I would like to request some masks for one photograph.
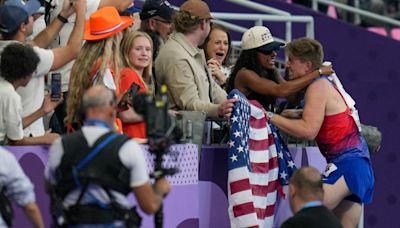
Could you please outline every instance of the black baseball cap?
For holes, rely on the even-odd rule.
[[[146,0],[144,4],[140,13],[140,18],[141,20],[145,20],[153,17],[158,16],[168,21],[172,21],[172,16],[175,11],[171,6],[169,2],[168,1],[160,0]]]

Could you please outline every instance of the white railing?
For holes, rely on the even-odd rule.
[[[288,23],[286,22],[306,23],[306,36],[314,39],[314,21],[313,17],[309,16],[280,15],[251,14],[233,13],[227,13],[215,12],[211,15],[217,19],[219,19],[216,22],[234,31],[245,32],[248,28],[231,23],[226,20],[230,20],[253,21],[255,25],[262,25],[264,21],[275,22],[281,22]],[[284,40],[279,38],[274,38],[277,40],[283,42],[287,42],[291,41],[292,36],[288,37]],[[286,34],[290,33],[292,32],[286,30]],[[260,21],[262,23],[256,23]]]
[[[285,11],[281,10],[268,6],[258,3],[247,0],[224,0],[227,2],[237,4],[247,8],[253,9],[268,14],[252,14],[230,13],[224,13],[220,12],[212,13],[213,16],[219,20],[214,22],[223,26],[232,31],[243,33],[249,28],[229,22],[231,20],[254,21],[254,25],[263,25],[263,22],[267,21],[272,22],[281,22],[285,23],[285,39],[275,38],[277,40],[286,43],[292,41],[292,23],[306,23],[306,36],[314,39],[314,21],[313,17],[309,16],[295,16]],[[232,41],[232,45],[240,47],[240,41]],[[179,10],[179,8],[175,6],[172,8]],[[146,0],[136,0],[143,2]]]
[[[272,7],[246,0],[224,0],[227,2],[234,3],[245,7],[248,8],[273,15],[289,16],[292,15],[288,12],[274,8]],[[286,30],[285,39],[287,41],[291,41],[292,37],[292,25],[290,21],[289,21],[285,23],[285,32]],[[262,25],[262,20],[257,20],[255,25]]]
[[[382,22],[399,27],[400,27],[400,21],[387,17],[377,14],[360,9],[330,0],[312,0],[312,5],[313,9],[317,11],[318,9],[318,3],[326,5],[331,5],[336,7],[336,8],[344,10],[356,14],[354,15],[359,15],[377,20],[378,21]]]

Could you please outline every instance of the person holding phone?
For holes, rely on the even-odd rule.
[[[140,31],[135,31],[126,34],[121,43],[121,57],[124,68],[121,71],[120,92],[123,93],[129,89],[134,84],[139,85],[139,92],[146,92],[154,90],[154,85],[152,79],[152,62],[153,45],[152,40],[148,34]],[[146,138],[146,126],[142,115],[137,114],[131,105],[129,105],[128,110],[118,113],[118,115],[122,122],[123,126],[123,132],[129,136],[137,139],[141,141]]]
[[[56,101],[60,100],[62,98],[61,87],[61,74],[59,73],[52,73],[51,76],[51,100]]]
[[[6,47],[1,54],[0,71],[1,72],[0,83],[0,145],[6,144],[21,145],[46,144],[51,144],[59,135],[55,133],[46,132],[44,135],[35,137],[24,137],[23,129],[25,128],[40,117],[54,109],[58,102],[51,102],[49,97],[47,96],[42,106],[29,116],[22,118],[23,109],[22,108],[21,98],[16,91],[18,88],[26,86],[29,82],[40,60],[38,56],[30,46],[19,43],[13,43]]]
[[[7,0],[4,4],[0,6],[0,32],[1,36],[0,43],[0,52],[8,45],[15,42],[28,43],[33,46],[35,51],[39,57],[40,61],[34,73],[32,78],[25,87],[19,87],[16,92],[21,96],[23,111],[22,116],[27,117],[33,114],[46,102],[50,99],[49,95],[45,96],[44,76],[49,72],[57,69],[74,59],[81,49],[81,43],[84,29],[86,6],[86,0],[74,0],[74,4],[70,5],[70,0],[66,0],[56,19],[51,22],[48,26],[31,41],[27,41],[27,37],[32,34],[33,19],[32,15],[40,8],[40,3],[36,0],[23,1],[19,0]],[[73,31],[69,37],[65,46],[51,49],[47,49],[51,43],[58,34],[59,30],[67,23],[67,18],[74,13],[76,18],[74,21]],[[46,133],[42,116],[41,116],[24,129],[24,136],[42,136]]]

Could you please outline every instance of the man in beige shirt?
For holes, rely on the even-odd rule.
[[[227,93],[215,83],[207,66],[205,56],[203,50],[198,48],[205,40],[210,31],[211,17],[208,5],[205,2],[197,0],[187,0],[175,14],[173,21],[176,32],[174,32],[161,50],[155,62],[155,67],[156,77],[158,84],[165,82],[168,87],[168,95],[173,109],[178,110],[201,111],[205,112],[208,117],[230,117],[235,99],[226,99]]]

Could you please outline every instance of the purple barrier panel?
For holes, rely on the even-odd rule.
[[[326,159],[323,156],[318,148],[319,147],[306,147],[306,151],[308,159],[309,165],[319,170],[320,172],[320,173],[324,172],[327,165]]]
[[[281,224],[286,220],[292,216],[293,214],[290,207],[289,201],[288,190],[288,186],[283,186],[283,192],[285,193],[285,197],[278,197],[275,210],[274,227],[280,227]],[[301,154],[301,149],[300,147],[299,153]],[[298,167],[300,167],[296,165],[298,164],[295,165]]]
[[[199,198],[200,200],[199,227],[217,227],[219,228],[230,227],[230,222],[228,214],[228,201],[226,195],[219,186],[214,183],[207,181],[199,181]]]
[[[23,169],[26,174],[30,179],[34,185],[35,194],[37,202],[42,214],[44,221],[45,227],[50,227],[50,223],[51,219],[49,211],[50,200],[44,189],[44,179],[43,175],[44,169],[44,164],[46,164],[48,160],[48,146],[6,146],[5,148],[10,151],[14,154],[21,165]],[[21,208],[13,204],[15,216],[13,227],[19,228],[20,227],[31,227],[31,225],[27,219]]]
[[[164,165],[167,167],[177,167],[182,171],[174,176],[168,178],[172,185],[172,190],[164,202],[164,227],[176,227],[187,228],[198,227],[199,209],[199,202],[198,198],[199,194],[198,179],[198,157],[197,146],[192,144],[186,144],[184,145],[172,145],[170,149],[170,153],[163,158],[165,158]],[[48,147],[40,146],[7,146],[5,148],[14,154],[27,175],[35,185],[36,200],[42,213],[44,221],[46,227],[50,227],[51,219],[49,211],[49,198],[44,189],[44,177],[43,179],[44,167],[48,160]],[[14,227],[32,227],[21,209],[14,206],[15,218]],[[143,211],[138,212],[143,215],[142,227],[154,227],[153,216],[144,215]],[[153,170],[153,155],[148,152],[148,147],[143,145],[148,165],[148,170]],[[132,193],[127,199],[133,204],[136,204]]]
[[[225,194],[227,197],[227,164],[228,166],[227,157],[227,148],[223,146],[217,146],[202,145],[202,152],[200,158],[199,177],[200,181],[208,181],[212,182],[218,186]]]
[[[202,149],[199,172],[200,184],[200,227],[229,227],[227,191],[227,148],[220,146],[203,146]],[[289,148],[291,154],[297,167],[300,167],[303,163],[302,158],[306,159],[308,157],[309,161],[304,161],[312,166],[322,167],[322,164],[326,164],[325,160],[320,153],[317,147],[307,147],[306,151],[309,150],[310,152],[307,157],[303,156],[303,148]],[[292,216],[292,212],[290,208],[288,197],[288,189],[286,185],[283,190],[286,195],[286,198],[278,198],[275,210],[275,216],[274,227],[278,227],[288,218]],[[216,201],[216,197],[221,197],[224,196],[224,199],[219,198]],[[221,191],[226,195],[220,195]],[[326,169],[324,166],[322,170]],[[218,191],[217,188],[221,188]]]
[[[298,147],[290,147],[289,149],[293,160],[296,166],[296,167],[300,167],[302,163],[302,148]]]

